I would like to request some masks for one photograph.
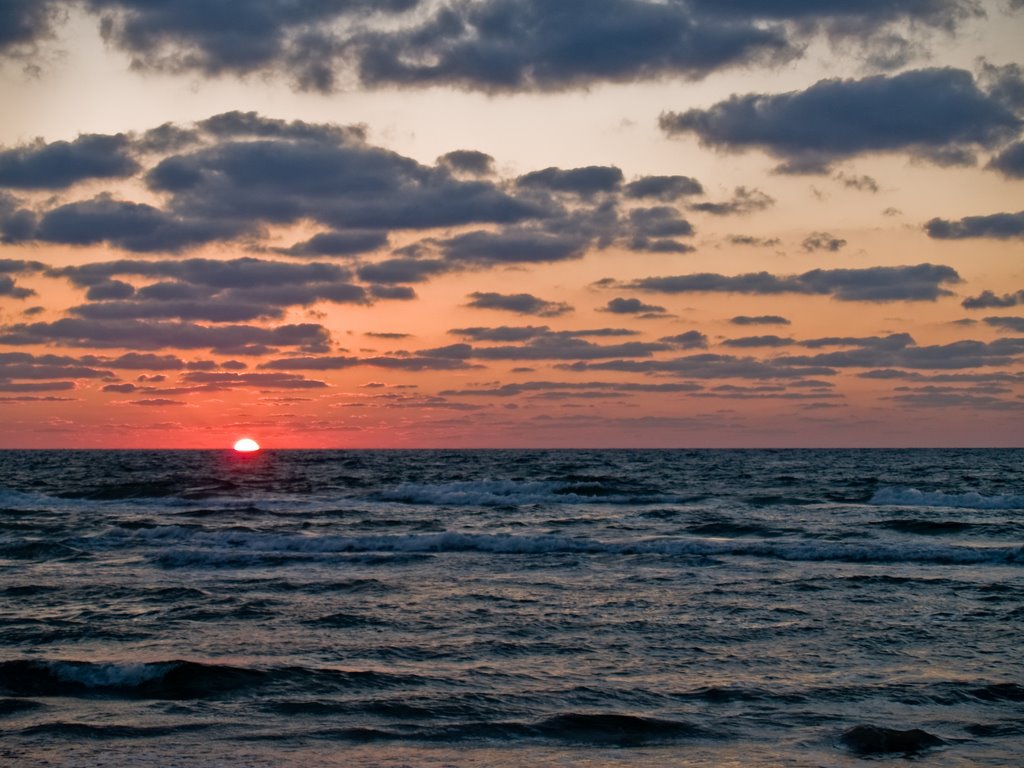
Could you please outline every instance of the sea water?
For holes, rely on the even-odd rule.
[[[1024,749],[1024,450],[787,451],[495,451],[266,451],[249,455],[212,451],[3,451],[0,461],[0,763],[63,766],[491,766],[743,765],[844,766],[907,758],[942,766],[1020,766]]]

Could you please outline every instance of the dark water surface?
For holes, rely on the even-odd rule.
[[[1021,766],[1024,739],[1024,451],[1004,450],[809,451],[293,451],[238,455],[229,452],[0,451],[0,763],[71,766],[668,765],[843,766],[915,758],[931,766]]]

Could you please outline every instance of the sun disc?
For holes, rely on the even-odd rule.
[[[234,446],[234,450],[238,452],[252,452],[260,450],[260,445],[254,440],[250,438],[242,438],[235,442]]]

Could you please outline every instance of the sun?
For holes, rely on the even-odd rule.
[[[250,438],[242,438],[235,442],[234,447],[235,452],[254,452],[260,450],[260,445],[254,440]]]

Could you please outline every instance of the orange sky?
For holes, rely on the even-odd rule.
[[[231,36],[188,4],[159,17],[131,0],[84,5],[53,0],[0,42],[0,447],[223,447],[248,434],[267,447],[547,447],[1021,446],[1024,423],[1024,74],[1019,49],[1024,13],[1000,2],[900,3],[847,15],[838,2],[799,11],[768,2],[750,28],[727,14],[742,5],[604,0],[574,27],[586,46],[573,45],[548,6],[517,0],[505,3],[524,23],[494,40],[484,22],[491,0],[465,4],[462,37],[427,31],[440,3],[413,3],[393,16],[270,17]],[[326,51],[313,58],[299,43],[314,29]],[[500,64],[517,78],[493,80]]]

